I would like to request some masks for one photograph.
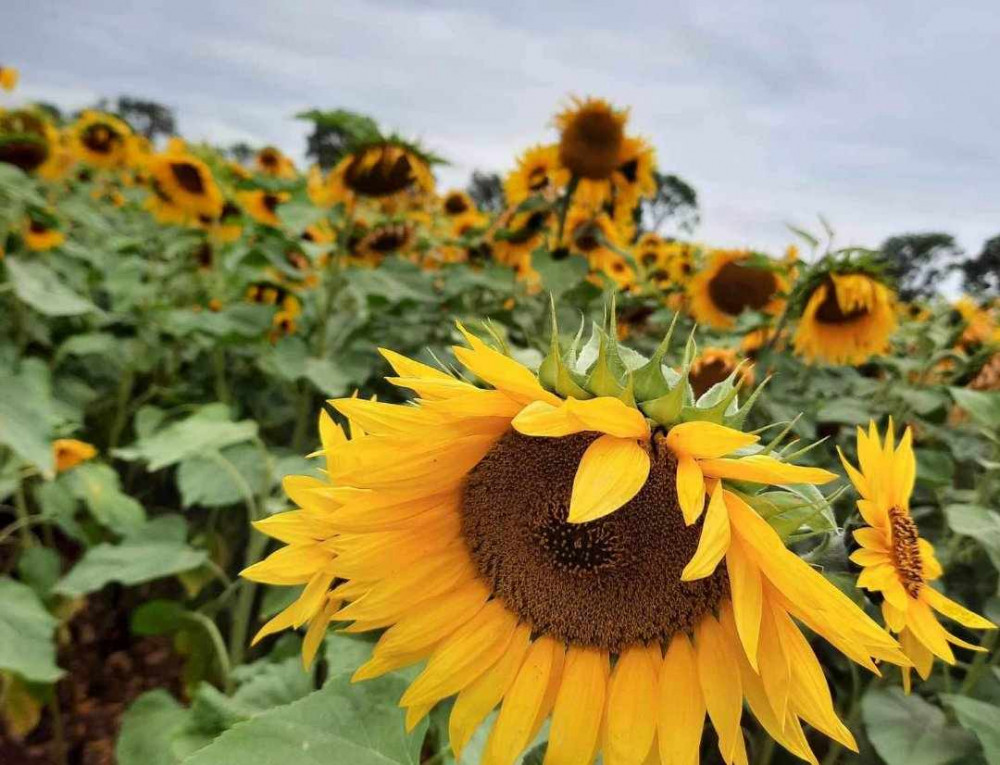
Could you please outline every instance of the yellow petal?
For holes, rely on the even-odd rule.
[[[782,462],[768,455],[754,455],[731,460],[726,458],[700,461],[703,473],[707,476],[719,478],[769,484],[824,484],[835,479],[836,474],[820,468],[798,466]]]
[[[685,454],[698,459],[712,459],[722,457],[727,454],[755,443],[759,440],[759,436],[749,434],[718,424],[707,422],[687,422],[673,426],[667,434],[666,443],[675,455]]]
[[[739,664],[734,648],[726,638],[722,626],[710,615],[703,618],[696,630],[696,647],[699,678],[707,710],[718,736],[720,752],[727,763],[735,761],[743,747],[740,719],[742,712],[742,688],[739,671]]]
[[[659,695],[657,686],[662,660],[658,646],[634,646],[625,650],[620,656],[610,679],[606,712],[606,733],[603,751],[605,764],[610,765],[642,765],[652,747],[657,725]]]
[[[454,347],[455,356],[463,365],[477,376],[494,387],[502,391],[512,398],[525,404],[541,400],[557,406],[561,399],[543,388],[534,373],[513,359],[491,348],[460,327],[472,348]]]
[[[706,711],[700,685],[695,652],[686,634],[680,633],[673,638],[667,650],[659,678],[659,692],[657,738],[661,765],[697,765]]]
[[[936,619],[927,603],[922,600],[912,601],[907,613],[907,623],[908,629],[918,641],[939,658],[949,664],[955,664],[955,658],[947,639],[946,632]]]
[[[705,501],[705,490],[704,477],[698,462],[693,458],[686,455],[680,455],[677,460],[678,464],[676,482],[677,496],[686,525],[692,525],[700,516],[703,510]]]
[[[762,584],[760,571],[744,550],[738,538],[730,539],[730,545],[726,558],[736,627],[749,664],[756,671],[758,667],[757,659],[762,613]]]
[[[995,624],[957,603],[938,591],[926,585],[921,592],[921,597],[929,606],[943,615],[967,627],[977,629],[997,629]]]
[[[321,611],[315,615],[309,623],[309,627],[303,640],[302,651],[302,659],[304,668],[308,671],[312,664],[325,635],[334,613],[338,610],[340,603],[337,599],[328,599]]]
[[[548,402],[536,401],[523,408],[513,419],[511,423],[513,428],[524,435],[539,437],[562,437],[580,432],[584,430],[582,423],[574,417],[566,406],[554,406]]]
[[[592,443],[583,454],[574,480],[568,518],[570,523],[583,523],[603,517],[619,509],[633,498],[643,487],[648,477],[650,466],[649,456],[645,448],[633,439],[625,439],[605,434]]]
[[[514,428],[525,435],[548,437],[560,437],[576,433],[593,431],[625,438],[648,439],[650,432],[649,425],[643,414],[633,407],[627,405],[618,398],[598,397],[586,400],[569,399],[556,406],[546,402],[537,402],[530,404],[513,419],[512,424]]]
[[[381,355],[389,362],[396,374],[402,377],[409,377],[444,380],[455,380],[452,376],[442,371],[411,359],[393,351],[383,348],[378,348]]]
[[[333,400],[328,402],[339,412],[350,419],[352,426],[356,424],[372,435],[380,435],[416,432],[433,426],[436,417],[425,409],[411,405],[393,404],[352,397]]]
[[[608,678],[610,671],[607,653],[598,649],[570,647],[567,653],[560,686],[553,709],[549,740],[543,765],[590,765],[596,753],[604,710]]]
[[[709,504],[697,549],[681,574],[681,581],[692,581],[704,578],[712,574],[728,550],[731,536],[728,514],[723,497],[722,482],[717,482]]]

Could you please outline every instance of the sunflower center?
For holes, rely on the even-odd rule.
[[[826,284],[826,296],[815,312],[816,321],[826,324],[843,324],[848,323],[866,315],[869,311],[864,307],[858,307],[845,312],[838,301],[835,287],[831,281]]]
[[[575,473],[585,450],[597,437],[589,433],[560,438],[534,438],[511,431],[504,435],[467,478],[462,501],[462,532],[482,579],[489,585],[493,594],[538,633],[552,635],[571,644],[618,651],[632,645],[667,641],[677,632],[688,631],[730,595],[725,566],[703,580],[681,583],[680,573],[696,551],[702,523],[686,526],[679,508],[675,485],[676,462],[668,449],[652,447],[650,476],[638,495],[613,514],[589,523],[571,524],[566,521]]]
[[[281,200],[277,195],[266,193],[262,197],[262,203],[265,209],[270,213],[275,214]]]
[[[543,230],[547,222],[547,214],[542,211],[536,211],[532,213],[521,227],[512,231],[508,237],[508,241],[517,244],[523,244],[527,242]]]
[[[182,162],[170,164],[171,172],[178,185],[187,192],[193,195],[200,195],[204,193],[205,187],[201,174],[196,167],[188,163]]]
[[[444,207],[447,213],[451,215],[458,215],[465,212],[469,209],[465,199],[461,194],[452,194],[447,197]]]
[[[699,397],[715,385],[725,380],[733,372],[733,367],[723,359],[715,359],[698,364],[692,368],[689,374],[689,378],[695,397]]]
[[[539,192],[547,186],[549,181],[546,167],[537,167],[532,169],[528,176],[528,188],[534,192]]]
[[[379,157],[375,162],[371,162],[371,157],[367,151],[353,158],[345,173],[345,181],[350,188],[364,196],[379,197],[390,196],[408,188],[412,182],[412,165],[410,157],[405,153],[390,152],[386,146],[368,150],[379,152]]]
[[[624,137],[622,120],[608,108],[600,106],[584,106],[567,123],[561,136],[559,154],[561,162],[578,176],[595,180],[607,179],[617,168],[619,154]]]
[[[380,227],[370,235],[367,248],[375,252],[385,254],[401,249],[407,242],[409,238],[409,228],[403,224],[394,224]]]
[[[586,222],[579,227],[574,233],[574,242],[577,248],[583,252],[590,252],[597,249],[601,245],[602,233],[599,225],[593,222]]]
[[[924,583],[922,560],[918,542],[919,533],[915,523],[906,511],[898,507],[892,507],[888,512],[891,531],[891,558],[894,566],[900,577],[902,585],[910,597],[917,598]]]
[[[735,316],[747,309],[760,310],[769,303],[777,289],[777,281],[773,273],[765,268],[744,265],[736,262],[727,262],[710,281],[708,289],[712,301],[720,310],[729,315]]]
[[[118,136],[108,126],[101,124],[98,124],[87,127],[82,136],[82,141],[85,146],[92,151],[99,154],[107,154],[111,152],[118,140]]]

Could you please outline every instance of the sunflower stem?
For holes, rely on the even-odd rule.
[[[135,380],[135,374],[131,367],[127,367],[119,381],[117,392],[115,414],[110,426],[108,438],[108,449],[113,449],[118,446],[126,424],[129,404]]]
[[[562,201],[559,216],[557,237],[554,249],[561,246],[565,228],[565,224],[571,202],[579,183],[579,177],[574,173],[571,177],[568,183],[566,193]]]

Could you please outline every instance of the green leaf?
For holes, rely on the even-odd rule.
[[[919,415],[926,416],[944,407],[948,402],[947,396],[937,390],[909,388],[903,388],[897,392],[901,399]]]
[[[302,233],[307,227],[316,223],[326,215],[324,210],[315,206],[307,200],[293,199],[278,206],[277,215],[283,226],[286,230],[294,234]]]
[[[963,409],[979,424],[987,428],[994,429],[1000,428],[1000,393],[977,391],[965,388],[951,387],[949,391],[959,407]]]
[[[821,422],[836,423],[850,425],[867,425],[872,416],[868,403],[858,398],[837,398],[824,405],[816,414],[816,421]]]
[[[338,397],[347,394],[354,384],[353,377],[346,374],[342,367],[334,361],[318,358],[308,358],[305,362],[305,377],[323,393],[331,397]]]
[[[349,673],[343,673],[333,678],[321,689],[295,702],[263,713],[228,730],[211,744],[185,760],[183,765],[286,765],[293,763],[326,765],[417,765],[427,724],[426,718],[409,736],[404,732],[404,716],[397,703],[407,684],[401,677],[391,675],[372,681],[351,685]]]
[[[967,504],[953,504],[945,507],[944,511],[949,527],[957,534],[973,538],[984,548],[995,568],[1000,570],[1000,514],[993,512],[982,506]]]
[[[0,376],[0,443],[9,447],[21,458],[37,467],[47,477],[54,475],[54,459],[52,449],[51,422],[46,411],[40,411],[34,398],[24,395],[24,391],[19,382],[20,378]]]
[[[181,758],[174,752],[174,740],[182,730],[190,714],[189,710],[183,707],[166,690],[158,689],[140,695],[128,708],[122,718],[122,724],[115,751],[117,765],[177,765]]]
[[[56,664],[54,633],[59,621],[47,611],[36,593],[27,585],[4,576],[0,582],[0,669],[10,670],[29,681],[48,683],[57,681],[63,673]]]
[[[61,570],[61,561],[58,553],[51,549],[46,547],[36,545],[24,549],[18,560],[17,570],[21,581],[28,585],[42,598],[46,598],[59,577]]]
[[[989,765],[1000,765],[1000,707],[960,695],[941,694],[942,701],[953,709],[961,726],[975,734],[982,746],[984,756]]]
[[[70,596],[76,596],[98,591],[111,581],[132,585],[173,575],[199,567],[207,560],[207,552],[192,548],[186,542],[186,525],[180,516],[166,515],[154,519],[132,532],[116,545],[105,543],[91,548],[66,576],[56,584],[55,592]]]
[[[145,510],[138,501],[121,491],[119,477],[116,471],[108,465],[92,462],[80,465],[69,474],[68,478],[76,498],[83,500],[96,520],[107,528],[120,534],[130,529],[138,528],[146,521]]]
[[[588,266],[585,258],[568,256],[558,260],[553,258],[551,254],[544,250],[536,250],[532,255],[532,266],[540,275],[543,289],[557,299],[564,293],[575,287],[586,278],[588,271]]]
[[[183,506],[224,507],[245,501],[247,490],[253,495],[264,493],[268,487],[263,486],[267,473],[266,457],[256,445],[245,443],[235,445],[219,451],[214,450],[190,457],[180,463],[177,475],[177,481],[181,494]]]
[[[72,316],[99,310],[92,303],[80,296],[65,285],[57,274],[39,260],[23,261],[12,257],[7,259],[6,265],[15,293],[19,299],[39,312],[48,316]]]
[[[947,451],[931,449],[915,448],[914,452],[917,464],[917,483],[933,486],[950,486],[955,472],[955,464],[953,458]]]
[[[943,712],[916,695],[905,695],[900,688],[883,689],[878,688],[867,691],[862,701],[862,711],[867,734],[879,756],[889,765],[944,765],[961,759],[976,749],[976,742],[972,735],[958,727],[949,725]]]

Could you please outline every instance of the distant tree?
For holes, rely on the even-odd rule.
[[[347,110],[321,111],[316,109],[295,115],[299,119],[307,120],[313,123],[313,131],[307,138],[307,148],[306,155],[325,170],[334,167],[344,154],[348,153],[353,145],[371,140],[378,140],[381,136],[377,123],[368,116]]]
[[[700,221],[697,192],[691,185],[676,175],[664,174],[654,171],[654,178],[656,182],[656,191],[653,197],[637,207],[635,214],[638,230],[642,232],[658,232],[668,224],[676,231],[688,233],[694,230]]]
[[[495,213],[503,210],[505,203],[502,181],[499,174],[474,171],[467,189],[468,193],[480,210]]]
[[[976,257],[965,260],[959,266],[963,276],[963,288],[969,292],[978,292],[996,294],[1000,294],[1000,235],[991,238],[984,243],[980,252]]]
[[[121,117],[136,131],[152,141],[159,136],[173,136],[177,131],[175,118],[172,110],[168,107],[154,101],[125,96],[121,96],[117,100],[115,112]]]
[[[254,148],[245,142],[239,142],[230,146],[226,151],[236,162],[242,165],[248,165],[255,156],[256,152]]]
[[[34,106],[48,117],[54,124],[61,124],[63,121],[63,113],[59,107],[49,102],[39,101],[41,102],[35,102]]]
[[[960,267],[958,262],[963,253],[951,235],[939,232],[905,234],[891,237],[882,244],[880,251],[888,273],[896,280],[899,295],[905,300],[932,296],[938,289],[941,283],[951,272]]]

